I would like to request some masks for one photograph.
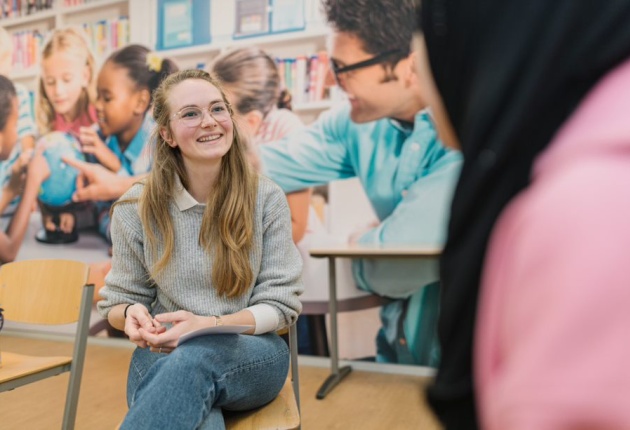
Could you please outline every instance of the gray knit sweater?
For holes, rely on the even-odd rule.
[[[262,175],[259,180],[254,224],[255,228],[253,246],[250,255],[251,266],[254,273],[254,281],[244,296],[229,299],[218,295],[213,287],[211,274],[213,258],[199,244],[199,233],[205,205],[197,205],[182,211],[174,201],[165,201],[169,206],[175,234],[174,249],[171,260],[163,271],[154,279],[149,279],[147,268],[155,264],[163,249],[159,244],[157,254],[151,253],[146,238],[146,226],[142,225],[139,215],[137,203],[127,203],[116,205],[111,222],[111,235],[113,243],[112,268],[106,278],[106,284],[100,293],[104,299],[98,303],[98,311],[105,319],[113,306],[124,303],[143,303],[153,315],[180,310],[186,310],[198,315],[206,316],[231,314],[256,304],[268,304],[278,312],[279,328],[294,323],[302,307],[298,297],[303,291],[301,276],[302,264],[301,258],[292,240],[291,216],[285,195],[277,185]],[[133,199],[139,197],[144,186],[136,183],[121,199]]]

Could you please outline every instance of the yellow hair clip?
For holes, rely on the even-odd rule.
[[[158,73],[161,71],[162,65],[162,58],[155,53],[153,52],[149,52],[146,57],[146,62],[149,69],[150,70],[155,72]]]

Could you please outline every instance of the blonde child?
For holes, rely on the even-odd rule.
[[[93,127],[96,122],[96,113],[93,103],[95,99],[95,60],[80,29],[68,28],[54,31],[42,52],[41,74],[38,91],[38,99],[36,109],[38,126],[41,135],[53,131],[60,131],[69,133],[80,139],[81,127]],[[46,232],[42,241],[63,242],[76,240],[75,215],[69,212],[61,212],[59,216],[59,225],[55,224],[51,215],[44,214],[43,219]],[[117,158],[102,144],[99,148],[90,148],[90,152],[96,160],[111,170],[116,170],[120,167]],[[37,238],[42,240],[42,235]]]

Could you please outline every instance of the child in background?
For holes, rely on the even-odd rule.
[[[213,64],[211,71],[223,84],[229,100],[244,121],[251,136],[253,147],[248,148],[251,162],[257,167],[256,146],[279,140],[292,131],[302,128],[303,124],[297,115],[285,108],[286,90],[281,95],[280,86],[280,78],[276,65],[272,58],[258,48],[253,47],[233,50],[218,57]],[[296,244],[305,236],[309,215],[311,189],[287,194],[292,219],[293,239]]]
[[[114,171],[123,176],[136,176],[148,173],[151,167],[151,145],[149,141],[156,124],[148,113],[152,103],[152,93],[166,76],[178,70],[173,60],[159,58],[147,48],[140,45],[130,45],[113,53],[106,61],[99,72],[97,84],[97,99],[95,105],[98,122],[101,132],[107,137],[104,142],[93,128],[85,127],[81,128],[80,139],[85,152],[96,154],[103,147],[115,156],[119,168]],[[110,222],[110,209],[112,202],[96,202],[99,233],[111,243],[109,230]]]
[[[93,103],[95,98],[94,69],[94,58],[81,31],[77,29],[69,28],[55,31],[43,49],[42,56],[41,73],[36,111],[39,130],[42,135],[52,131],[68,132],[79,139],[82,127],[93,127],[96,121],[96,113]],[[43,221],[46,233],[38,236],[38,240],[60,243],[76,240],[76,221],[74,212],[59,212],[59,225],[55,223],[52,215],[43,210]],[[111,169],[116,169],[116,157],[104,145],[91,151],[100,162]]]
[[[26,176],[25,172],[35,141],[36,131],[29,92],[23,85],[13,83],[17,94],[19,110],[17,130],[18,136],[18,141],[12,152],[6,160],[0,161],[0,171],[2,175],[0,179],[0,216],[4,214],[11,215],[16,209]],[[12,68],[13,42],[10,35],[4,28],[0,27],[0,75],[8,76]]]
[[[97,83],[97,99],[95,105],[100,130],[107,137],[103,143],[99,134],[92,128],[82,128],[80,138],[85,152],[89,152],[91,148],[105,147],[117,157],[120,167],[116,172],[120,176],[139,177],[149,172],[151,165],[152,144],[150,142],[155,123],[149,112],[152,104],[152,94],[166,76],[176,71],[177,67],[172,60],[159,58],[147,48],[140,45],[130,45],[115,52],[106,60],[99,73]],[[96,202],[97,219],[99,232],[110,244],[110,209],[113,201]],[[104,278],[111,268],[111,261],[91,264],[91,281],[95,286],[94,302],[101,300],[98,292],[104,284]]]
[[[31,212],[36,200],[41,184],[49,175],[48,165],[42,155],[42,150],[38,150],[30,162],[21,201],[18,204],[7,231],[0,230],[0,264],[13,261],[17,255],[27,229]],[[18,141],[18,128],[19,106],[15,88],[9,79],[4,76],[0,76],[0,160],[6,160],[12,152]]]

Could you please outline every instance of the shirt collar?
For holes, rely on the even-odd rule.
[[[178,175],[175,173],[175,185],[174,200],[179,210],[183,212],[196,206],[202,206],[184,187]]]
[[[399,131],[408,135],[412,134],[420,125],[424,126],[430,117],[430,112],[429,108],[424,108],[416,113],[414,121],[413,127],[409,127],[407,123],[403,123],[400,121],[393,118],[389,118],[390,124]]]
[[[137,160],[146,144],[148,144],[151,132],[155,125],[153,120],[150,115],[146,114],[143,123],[140,129],[133,138],[123,154],[132,164]]]

